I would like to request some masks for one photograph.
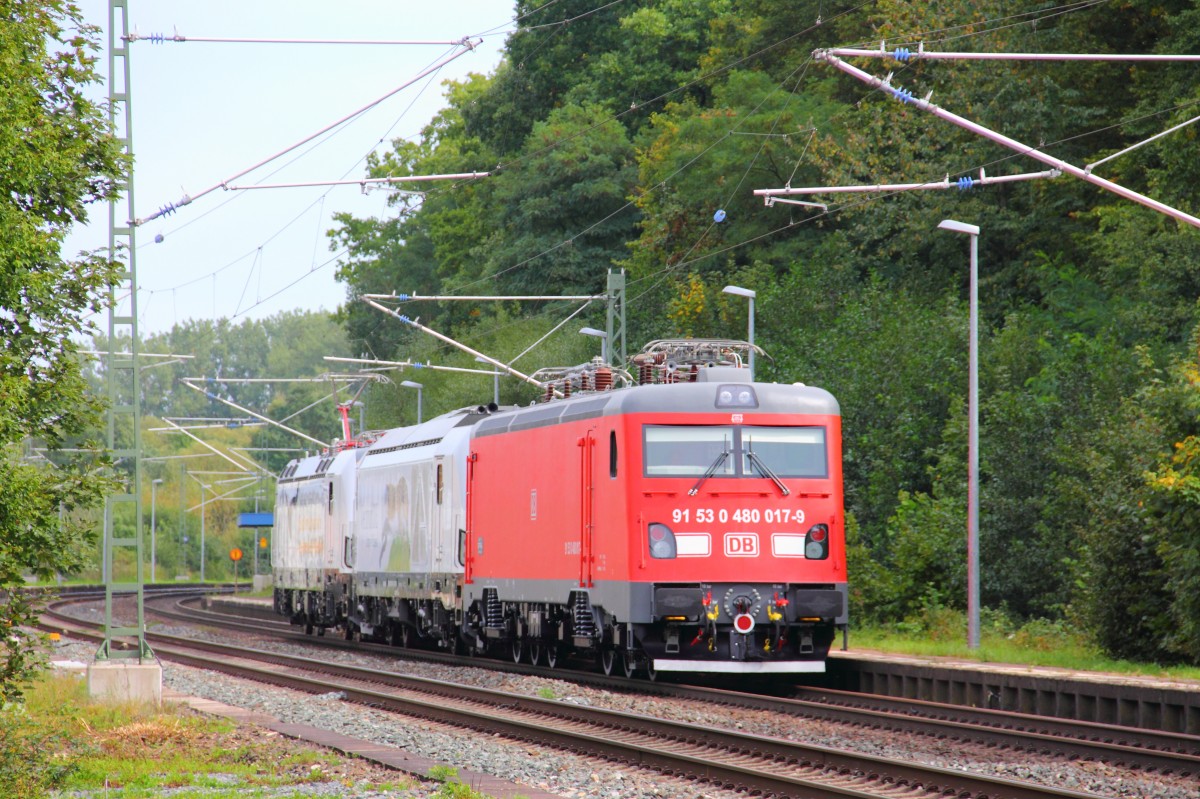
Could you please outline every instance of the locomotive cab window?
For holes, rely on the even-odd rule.
[[[751,455],[757,456],[771,471],[781,477],[823,478],[828,476],[824,428],[814,427],[742,427],[740,431],[742,458],[741,471],[746,474],[755,475],[760,474]]]
[[[695,476],[759,478],[772,474],[782,477],[803,478],[828,478],[826,432],[823,427],[707,426],[647,425],[643,429],[644,475],[648,477],[690,477]]]
[[[733,439],[733,428],[696,426],[645,426],[644,431],[644,475],[649,476],[701,476],[716,464],[713,476],[733,476],[735,459],[727,456],[722,458],[722,453],[731,452]]]

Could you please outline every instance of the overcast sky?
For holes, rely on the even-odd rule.
[[[135,212],[140,219],[218,184],[407,83],[456,49],[448,45],[329,45],[181,43],[140,40],[131,46]],[[334,309],[344,301],[345,289],[333,279],[335,267],[326,234],[335,212],[348,211],[360,216],[390,214],[382,189],[364,195],[356,185],[331,188],[271,189],[238,192],[219,189],[137,229],[138,313],[142,336],[163,331],[188,319],[231,318],[235,323],[293,309]],[[309,0],[130,0],[130,23],[143,38],[158,34],[205,38],[405,40],[457,40],[481,34],[484,43],[345,126],[235,181],[229,185],[343,180],[363,177],[365,155],[398,137],[412,138],[444,104],[442,81],[495,70],[511,22],[514,3],[503,0],[446,0],[436,3],[360,0],[313,2]],[[69,237],[70,253],[107,244],[108,208],[95,207],[90,224]],[[81,0],[85,16],[108,32],[106,0]]]

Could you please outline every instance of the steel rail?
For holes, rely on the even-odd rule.
[[[1159,752],[1172,758],[1158,763],[1138,761],[1138,765],[1175,769],[1190,765],[1192,773],[1200,774],[1200,736],[1132,727],[1118,726],[983,708],[836,690],[798,687],[792,698],[809,706],[826,707],[885,714],[901,713],[934,721],[969,725],[1038,736],[1038,740],[1070,738],[1084,744],[1096,744],[1099,752],[1082,749],[1077,753],[1082,756],[1094,756],[1110,750],[1116,760],[1124,754],[1143,755]],[[1173,755],[1186,755],[1178,759]]]
[[[362,668],[159,634],[149,634],[159,658],[274,685],[315,693],[342,692],[347,701],[441,722],[610,759],[753,794],[812,799],[939,796],[984,797],[991,799],[1086,799],[1089,794],[866,755],[718,729],[704,730],[693,725],[627,713],[565,704],[561,702]],[[307,676],[313,673],[337,676],[337,680]],[[91,626],[77,620],[72,626]],[[393,690],[376,690],[382,684]]]
[[[806,687],[795,687],[791,699],[690,685],[640,682],[570,671],[569,677],[588,682],[602,680],[605,687],[627,687],[671,697],[843,723],[1025,750],[1050,751],[1066,756],[1185,775],[1200,774],[1200,737],[995,710]],[[227,614],[183,607],[186,598],[175,603],[181,608],[171,612],[152,606],[149,611],[185,622],[194,621],[197,612],[213,623],[257,633],[263,632],[262,620],[244,624]],[[481,666],[529,674],[546,673],[540,668],[489,660],[471,662]],[[406,656],[459,664],[462,660],[446,654],[402,649]],[[279,631],[290,639],[314,643],[313,637]],[[322,645],[346,648],[346,644],[335,638],[321,640]],[[370,646],[389,656],[397,653],[395,647]],[[563,676],[561,670],[554,670],[555,676]]]

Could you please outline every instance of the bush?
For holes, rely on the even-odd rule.
[[[48,795],[50,788],[69,776],[74,767],[67,761],[55,755],[62,747],[54,735],[43,730],[29,716],[23,703],[12,702],[0,707],[0,795],[10,799],[40,799]]]

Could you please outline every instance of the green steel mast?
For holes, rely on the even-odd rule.
[[[130,158],[123,199],[116,197],[109,202],[109,258],[118,259],[123,253],[127,264],[110,288],[107,320],[108,352],[104,357],[108,404],[106,442],[119,475],[123,476],[119,490],[106,498],[104,518],[103,577],[105,585],[105,639],[97,653],[96,660],[135,659],[142,661],[154,657],[145,640],[144,611],[144,565],[143,552],[140,378],[137,297],[130,79],[128,0],[108,0],[108,94],[110,123],[124,153]],[[136,624],[114,623],[114,599],[124,596],[136,597]],[[118,352],[118,336],[129,336],[129,353]]]

